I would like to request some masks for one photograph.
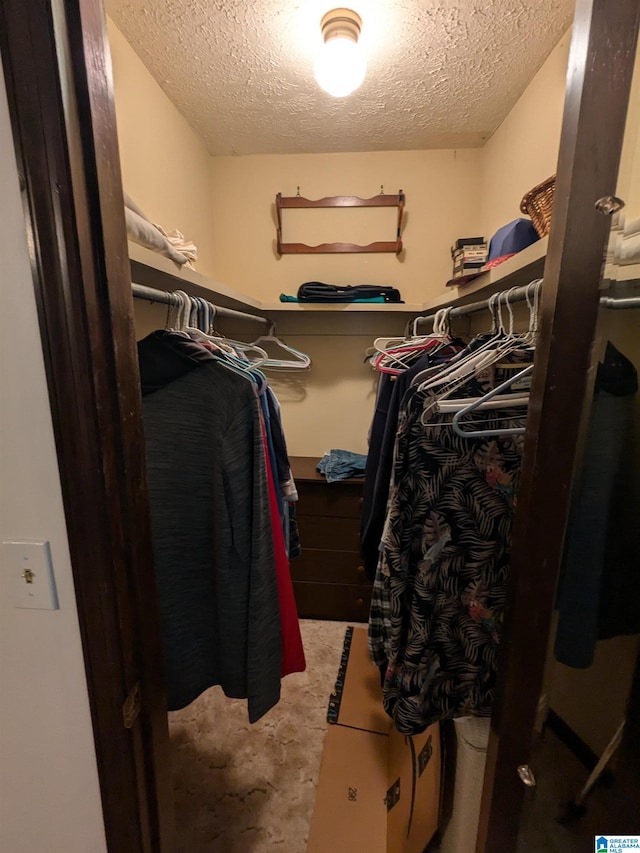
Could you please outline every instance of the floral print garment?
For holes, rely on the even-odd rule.
[[[413,391],[404,409],[396,441],[394,469],[385,530],[374,588],[369,628],[371,655],[384,672],[383,685],[384,705],[400,732],[411,734],[420,732],[437,720],[473,714],[488,715],[491,711],[509,558],[510,539],[521,458],[523,436],[461,437],[451,427],[452,414],[437,411],[431,391]],[[468,417],[475,429],[525,425],[523,407],[477,411]],[[461,388],[456,396],[464,397],[484,392],[505,379],[498,368],[491,377]],[[513,360],[524,360],[522,353],[513,353]]]

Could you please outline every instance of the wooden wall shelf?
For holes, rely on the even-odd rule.
[[[327,197],[315,200],[300,196],[284,197],[280,192],[276,196],[277,230],[277,250],[279,255],[292,254],[366,253],[401,253],[403,246],[401,236],[401,226],[405,200],[404,192],[400,189],[397,195],[385,194],[381,193],[371,198],[365,199],[355,196],[343,196]],[[356,208],[365,207],[398,207],[396,237],[395,241],[376,241],[365,245],[343,242],[324,243],[314,246],[302,243],[287,243],[282,241],[282,217],[281,213],[283,209]]]
[[[376,241],[366,245],[339,242],[325,243],[313,246],[302,243],[280,243],[278,250],[279,254],[319,254],[342,253],[397,253],[402,250],[402,243],[400,239],[396,241]]]

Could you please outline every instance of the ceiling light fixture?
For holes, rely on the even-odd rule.
[[[324,41],[315,64],[315,74],[318,84],[333,97],[345,97],[357,89],[363,82],[366,71],[366,60],[358,40],[362,26],[362,21],[359,15],[350,9],[337,8],[324,15],[321,21],[321,28]]]

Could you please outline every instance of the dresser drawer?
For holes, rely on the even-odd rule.
[[[293,585],[298,611],[300,618],[320,619],[363,622],[368,621],[371,598],[371,587],[346,584],[316,583],[295,581]]]
[[[362,485],[351,483],[337,483],[329,484],[325,482],[310,483],[306,482],[298,484],[299,500],[296,513],[300,516],[326,516],[352,518],[359,518],[362,504]]]
[[[329,551],[352,551],[356,556],[360,553],[359,524],[358,519],[320,516],[309,516],[299,515],[298,520],[299,533],[303,552],[306,548],[313,549],[319,549]]]
[[[368,583],[364,567],[361,563],[358,555],[351,551],[331,551],[309,548],[303,548],[301,556],[291,561],[291,574],[294,581],[299,581],[363,585]]]

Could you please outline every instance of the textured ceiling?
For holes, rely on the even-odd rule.
[[[210,154],[286,153],[477,147],[497,128],[571,21],[574,0],[353,0],[350,4],[363,18],[361,42],[367,54],[368,71],[363,87],[347,98],[335,99],[318,89],[313,73],[314,56],[321,43],[319,21],[325,12],[340,4],[326,0],[107,0],[108,12],[174,104],[205,141]]]

